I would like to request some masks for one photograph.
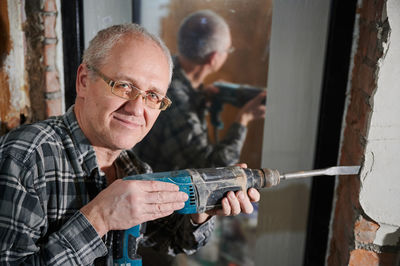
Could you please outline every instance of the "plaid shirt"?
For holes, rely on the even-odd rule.
[[[181,68],[177,59],[174,57],[175,65],[172,81],[167,93],[168,97],[172,100],[172,104],[170,108],[162,112],[148,135],[139,143],[135,146],[134,150],[142,160],[150,164],[155,171],[162,171],[191,168],[200,168],[226,166],[232,165],[238,162],[248,129],[238,123],[233,123],[224,139],[219,142],[215,145],[211,144],[208,137],[208,128],[206,119],[207,109],[206,99],[201,90],[195,90]]]
[[[86,204],[100,191],[107,186],[105,174],[99,169],[93,148],[81,130],[71,107],[64,116],[56,117],[30,125],[22,126],[0,138],[0,265],[9,265],[112,265],[112,230],[102,240],[95,230],[79,209]],[[205,243],[213,228],[213,219],[199,226],[193,225],[188,216],[174,214],[166,218],[147,223],[147,230],[142,235],[140,245],[152,247],[160,252],[175,254],[181,252],[192,253]],[[117,169],[127,175],[150,172],[150,167],[138,160],[132,152],[124,151],[116,161]]]

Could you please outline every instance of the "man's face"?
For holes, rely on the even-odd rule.
[[[94,146],[102,147],[114,150],[130,149],[146,135],[153,125],[160,112],[158,109],[152,109],[146,105],[144,99],[140,96],[133,100],[128,100],[120,98],[112,94],[110,86],[104,80],[99,77],[92,78],[88,77],[84,81],[85,90],[79,96],[83,97],[83,104],[79,122],[85,134]],[[122,42],[118,43],[112,50],[110,55],[106,60],[105,65],[97,69],[108,77],[115,81],[128,81],[138,88],[143,91],[152,91],[165,96],[168,88],[169,80],[169,67],[167,59],[161,49],[152,42],[148,40],[127,38]]]

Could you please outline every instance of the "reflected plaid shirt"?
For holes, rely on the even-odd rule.
[[[79,209],[107,185],[105,175],[98,167],[94,150],[81,130],[71,107],[64,116],[56,117],[30,125],[22,126],[0,138],[0,265],[112,265],[112,230],[102,240],[97,234],[95,230]],[[181,252],[192,253],[205,244],[213,228],[214,219],[199,226],[193,225],[188,216],[174,214],[164,219],[148,222],[146,232],[142,235],[140,245],[152,247],[160,252],[175,254]],[[118,169],[126,175],[151,172],[150,167],[138,160],[132,152],[124,151],[116,161]]]
[[[191,85],[180,65],[176,57],[174,59],[174,69],[172,81],[167,93],[168,97],[172,100],[172,104],[170,108],[162,112],[148,135],[139,143],[134,148],[135,153],[144,161],[150,164],[154,171],[166,171],[174,169],[199,168],[216,167],[233,165],[238,162],[248,129],[238,123],[233,123],[229,129],[225,137],[215,145],[211,144],[208,137],[208,129],[206,115],[208,111],[205,96],[201,90],[195,90]]]

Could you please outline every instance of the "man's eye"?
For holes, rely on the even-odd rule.
[[[119,89],[131,90],[130,89],[130,85],[127,83],[119,83],[118,85]]]
[[[147,95],[148,100],[155,101],[153,102],[157,102],[159,101],[159,97],[156,93],[152,92],[148,92]]]

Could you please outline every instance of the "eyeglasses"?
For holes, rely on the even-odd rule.
[[[229,54],[233,53],[235,51],[235,47],[232,46],[230,47],[226,50],[224,51],[227,52]]]
[[[166,110],[171,104],[171,100],[167,97],[159,94],[152,91],[143,91],[136,87],[132,83],[125,81],[115,81],[109,78],[102,73],[93,66],[87,65],[88,69],[92,71],[102,78],[111,88],[111,91],[114,95],[127,100],[134,100],[140,95],[144,100],[145,104],[149,107],[153,109],[158,109],[162,111]]]

